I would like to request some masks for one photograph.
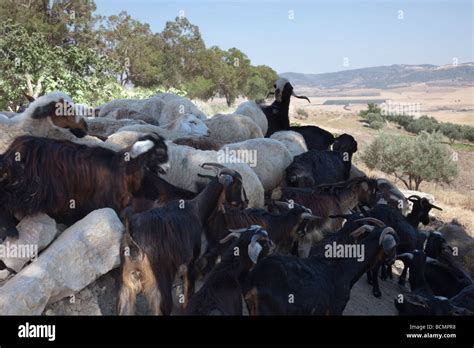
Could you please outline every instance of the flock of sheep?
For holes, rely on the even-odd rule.
[[[123,223],[123,233],[116,253],[120,260],[120,286],[118,290],[117,314],[134,315],[137,296],[143,294],[152,313],[159,315],[242,315],[244,302],[250,315],[341,315],[349,299],[352,286],[366,273],[375,297],[381,297],[378,278],[392,277],[391,266],[397,258],[405,264],[398,283],[403,286],[409,270],[409,288],[394,303],[400,314],[449,315],[472,315],[474,311],[474,286],[471,278],[474,272],[473,241],[454,224],[445,225],[435,232],[419,229],[419,224],[430,224],[429,210],[441,209],[424,197],[413,195],[407,198],[388,180],[367,177],[352,164],[352,156],[358,149],[356,140],[349,134],[334,135],[316,126],[290,127],[289,108],[291,97],[310,99],[295,94],[289,81],[281,78],[274,85],[275,100],[269,105],[259,105],[252,101],[241,103],[233,114],[220,114],[208,117],[186,98],[165,93],[143,100],[114,100],[94,109],[76,104],[64,93],[53,92],[32,101],[22,113],[0,113],[0,239],[7,242],[19,239],[18,222],[26,217],[42,213],[67,226],[73,226],[97,209],[112,208]],[[0,313],[2,291],[26,270],[13,271],[0,257],[0,272],[7,272],[4,288],[0,287]],[[181,291],[177,301],[173,301],[172,289],[179,282]],[[203,286],[195,292],[196,280],[203,280]]]

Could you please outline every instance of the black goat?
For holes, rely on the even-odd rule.
[[[217,178],[212,178],[208,185],[193,199],[182,202],[172,201],[163,207],[152,209],[143,213],[132,214],[128,208],[124,214],[126,228],[121,247],[121,284],[118,301],[118,314],[134,314],[136,296],[143,291],[154,314],[170,315],[172,308],[172,284],[179,271],[183,276],[183,293],[184,297],[183,306],[185,307],[190,296],[194,292],[195,274],[194,264],[200,253],[201,245],[201,236],[204,230],[203,225],[216,205],[223,189],[234,181],[236,172],[226,168],[218,170]],[[216,168],[215,164],[202,164],[203,168],[208,166]]]
[[[242,315],[242,284],[251,269],[258,261],[269,254],[273,251],[273,244],[266,231],[257,225],[253,225],[247,228],[236,230],[229,230],[233,232],[220,241],[224,244],[232,238],[238,238],[227,250],[223,256],[221,262],[214,267],[203,286],[196,294],[191,297],[185,312],[186,315]]]
[[[395,231],[389,227],[382,228],[369,225],[365,225],[358,228],[351,233],[352,239],[351,244],[341,244],[337,248],[341,247],[345,250],[363,248],[364,260],[359,260],[348,252],[340,258],[332,258],[327,252],[324,258],[316,257],[302,259],[291,256],[277,255],[272,255],[259,262],[251,272],[245,288],[245,298],[251,315],[341,315],[350,297],[350,291],[352,286],[359,278],[367,270],[383,255],[390,261],[395,257],[397,240]],[[334,249],[334,243],[326,246],[327,251]]]
[[[411,252],[416,249],[422,250],[425,239],[425,235],[418,232],[407,220],[401,213],[400,211],[390,206],[381,204],[377,204],[374,208],[368,211],[364,212],[365,216],[373,217],[384,222],[386,225],[391,227],[397,231],[399,238],[399,244],[397,249],[401,253]],[[373,295],[380,298],[381,294],[378,282],[378,275],[381,265],[376,265],[367,275],[369,284],[373,284]],[[408,268],[406,264],[399,279],[399,284],[404,285]]]
[[[432,208],[442,211],[442,209],[430,203],[429,200],[424,197],[422,198],[416,195],[409,196],[407,199],[413,203],[412,209],[410,213],[408,214],[406,218],[413,227],[418,228],[419,223],[421,222],[425,225],[429,225],[429,213]]]
[[[327,150],[334,141],[334,136],[329,132],[317,126],[290,126],[289,115],[289,108],[290,100],[292,96],[310,101],[306,96],[298,96],[293,92],[293,87],[286,78],[279,78],[274,85],[275,91],[275,100],[271,105],[261,106],[262,110],[266,116],[268,123],[268,129],[265,137],[269,137],[274,133],[280,131],[289,130],[297,132],[302,135],[309,150],[315,149],[318,150]]]
[[[294,157],[293,161],[286,169],[286,182],[288,186],[295,187],[313,187],[318,185],[334,183],[348,180],[350,176],[352,156],[357,150],[357,143],[353,137],[347,134],[343,134],[336,139],[336,141],[333,146],[333,151],[325,150],[312,150]]]

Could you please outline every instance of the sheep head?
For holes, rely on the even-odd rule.
[[[24,112],[24,115],[33,119],[49,119],[50,121],[55,127],[67,129],[78,138],[81,138],[87,135],[88,129],[87,121],[82,117],[83,113],[72,101],[70,97],[60,92],[52,92],[33,101]]]

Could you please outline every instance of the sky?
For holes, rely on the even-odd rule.
[[[162,32],[166,22],[183,13],[192,23],[198,25],[207,47],[217,45],[224,49],[236,47],[246,53],[253,65],[267,64],[279,72],[321,73],[395,64],[432,64],[437,65],[452,64],[454,58],[459,63],[474,62],[474,17],[473,0],[254,0],[95,0],[97,7],[96,14],[113,15],[125,10],[135,19],[149,23],[153,32]]]

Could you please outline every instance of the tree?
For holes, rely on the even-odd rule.
[[[197,76],[192,80],[187,83],[185,87],[188,97],[192,99],[200,99],[204,101],[210,99],[214,96],[216,89],[216,85],[211,79],[207,79],[201,76]]]
[[[441,123],[439,126],[439,131],[444,135],[450,140],[451,144],[454,144],[455,140],[461,140],[464,136],[461,126],[451,123]]]
[[[51,46],[42,33],[36,32],[29,34],[26,28],[8,21],[0,24],[0,69],[2,73],[0,77],[0,108],[16,111],[19,105],[23,103],[23,92],[37,96],[41,93],[56,90],[61,90],[69,94],[78,102],[88,102],[93,101],[97,93],[111,79],[109,62],[105,57],[90,49],[68,44],[60,46]]]
[[[278,77],[277,73],[269,67],[264,65],[256,66],[257,67],[251,66],[250,69],[251,77],[247,81],[245,89],[245,96],[249,99],[251,99],[259,101],[263,101],[274,84]]]
[[[441,143],[442,137],[440,133],[433,133],[421,132],[417,137],[405,137],[386,134],[382,134],[371,143],[363,154],[362,158],[365,164],[371,169],[377,169],[394,176],[403,182],[408,189],[413,190],[419,190],[420,184],[424,181],[444,182],[448,183],[458,174],[458,170],[456,162],[449,147]]]

